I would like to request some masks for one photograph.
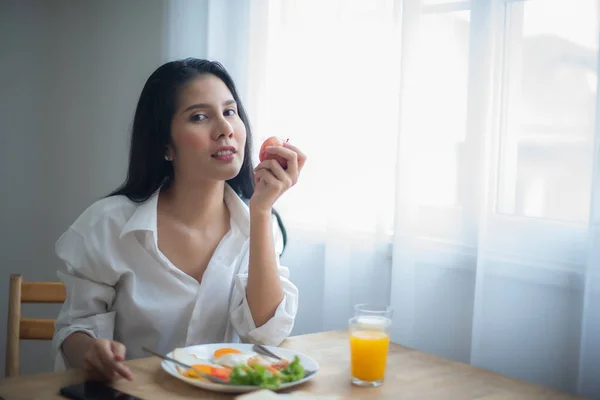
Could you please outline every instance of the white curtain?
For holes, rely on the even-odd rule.
[[[244,89],[257,143],[272,135],[289,138],[310,156],[300,184],[277,204],[290,230],[290,245],[284,257],[302,294],[297,333],[344,327],[354,304],[365,301],[390,303],[395,308],[393,338],[401,344],[548,386],[600,399],[600,207],[598,70],[600,13],[598,0],[471,0],[254,0],[249,3],[248,47],[244,57]]]

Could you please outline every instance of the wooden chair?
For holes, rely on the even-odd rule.
[[[64,284],[60,282],[24,282],[21,274],[13,274],[10,279],[7,330],[6,355],[6,368],[5,373],[6,377],[19,377],[20,365],[20,340],[52,340],[54,332],[54,319],[43,319],[21,318],[22,303],[63,303],[66,298],[66,289]]]

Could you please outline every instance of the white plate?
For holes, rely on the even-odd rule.
[[[163,360],[161,366],[164,371],[178,379],[197,387],[208,390],[226,393],[244,393],[259,390],[259,387],[253,386],[224,385],[211,382],[187,378],[181,375],[178,371],[174,363]],[[217,349],[226,347],[237,349],[243,352],[252,352],[252,344],[230,343],[221,343],[219,344],[209,344],[192,346],[184,348],[177,349],[178,354],[181,350],[188,356],[199,359],[197,363],[210,362],[214,353]],[[297,355],[300,359],[301,364],[305,370],[318,371],[319,367],[318,363],[310,357],[298,352],[289,349],[267,346],[267,348],[276,354],[291,361]],[[282,384],[278,390],[289,388],[299,385],[313,378],[316,373],[297,381]],[[166,356],[173,358],[173,351]],[[180,359],[181,355],[179,353],[176,359]]]

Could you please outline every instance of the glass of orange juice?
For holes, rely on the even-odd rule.
[[[352,383],[358,386],[369,387],[373,387],[380,386],[384,381],[389,343],[389,339],[391,323],[391,319],[383,316],[364,315],[360,316],[356,316],[349,321]]]

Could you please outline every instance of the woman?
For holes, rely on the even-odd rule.
[[[120,361],[145,356],[141,349],[143,345],[165,353],[179,347],[202,343],[242,341],[277,345],[291,333],[297,309],[297,288],[287,279],[289,270],[279,265],[278,255],[282,250],[282,235],[272,217],[272,208],[275,201],[295,183],[307,157],[291,144],[268,148],[268,153],[286,158],[288,166],[285,170],[274,160],[264,160],[253,171],[251,159],[251,132],[247,117],[231,78],[220,64],[204,60],[187,59],[164,64],[152,74],[143,88],[134,117],[128,175],[121,188],[88,208],[58,240],[55,250],[66,266],[57,273],[67,286],[67,299],[56,322],[54,341],[58,368],[63,366],[82,367],[96,379],[132,378],[131,371]]]

